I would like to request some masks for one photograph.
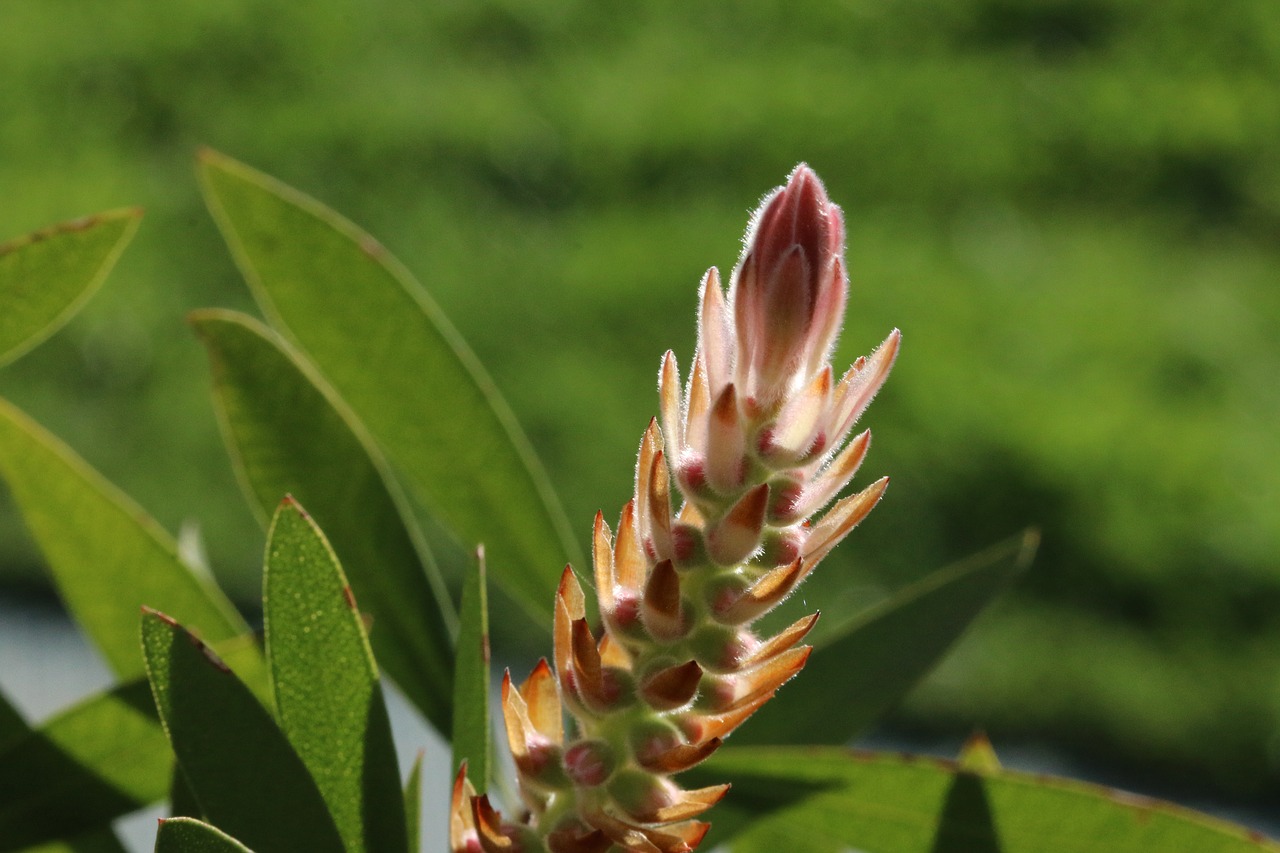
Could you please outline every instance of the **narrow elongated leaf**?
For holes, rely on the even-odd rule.
[[[208,642],[219,642],[248,632],[248,628],[222,593],[213,584],[194,575],[178,558],[174,540],[146,513],[54,437],[6,401],[0,399],[0,469],[29,528],[45,556],[53,578],[67,607],[119,677],[126,679],[143,674],[137,647],[137,614],[140,606],[161,607],[195,628]]]
[[[549,595],[565,562],[579,559],[578,548],[558,502],[525,437],[480,364],[417,281],[370,236],[314,200],[223,155],[203,152],[200,171],[207,202],[258,302],[274,325],[296,340],[402,470],[430,508],[465,542],[486,541],[495,580],[544,625],[550,625]]]
[[[1248,830],[1176,806],[1088,784],[1005,771],[981,775],[962,770],[952,761],[849,751],[837,748],[727,748],[690,774],[699,785],[712,778],[734,782],[730,795],[710,814],[714,828],[704,843],[710,846],[728,841],[734,853],[858,850],[904,853],[1151,853],[1280,853],[1280,845]],[[809,785],[813,793],[801,802],[746,823],[755,806],[794,785]],[[716,824],[722,815],[724,825],[741,828],[731,839]]]
[[[262,705],[209,648],[166,615],[146,610],[142,622],[142,644],[155,704],[178,762],[207,820],[261,853],[290,853],[297,850],[342,853],[343,843],[315,783],[302,762]]]
[[[285,498],[275,515],[268,538],[263,594],[267,651],[281,727],[318,786],[349,853],[400,853],[406,849],[405,820],[395,749],[375,663],[352,591],[330,547],[315,524],[292,498]]]
[[[248,316],[225,311],[204,311],[190,318],[207,347],[212,367],[215,400],[229,448],[250,500],[265,522],[285,494],[292,494],[320,524],[338,557],[366,615],[374,620],[370,638],[380,665],[441,733],[448,734],[451,724],[449,695],[453,676],[452,635],[456,616],[435,566],[380,452],[366,436],[363,428],[317,373],[276,334]]]
[[[155,853],[251,853],[249,849],[230,836],[207,824],[195,819],[184,817],[161,820],[157,835]]]
[[[0,851],[9,851],[89,831],[165,797],[173,775],[173,754],[156,714],[150,689],[145,679],[140,677],[83,700],[0,748]],[[219,644],[219,650],[235,672],[260,676],[265,689],[265,669],[260,650],[250,635]]]
[[[29,844],[23,853],[123,853],[123,848],[114,832],[107,828],[81,830],[96,824],[79,816],[69,822],[63,809],[44,813],[46,832],[40,829],[40,815],[27,809],[37,798],[29,797],[33,786],[38,781],[64,789],[83,781],[89,774],[67,756],[50,736],[66,735],[57,728],[37,733],[32,730],[4,696],[0,693],[0,850],[17,849]],[[96,804],[94,798],[88,797],[76,803],[92,813]]]
[[[147,684],[141,679],[88,699],[15,739],[0,754],[0,851],[10,851],[86,833],[164,796],[173,759],[156,717]]]
[[[175,765],[169,792],[169,817],[201,817],[202,815],[199,804],[186,779],[180,768]]]
[[[27,733],[29,729],[24,719],[3,693],[0,691],[0,750],[2,750],[13,741]]]
[[[846,744],[902,698],[932,668],[990,602],[1030,563],[1039,537],[1030,533],[1000,544],[932,574],[859,617],[842,632],[815,650],[802,673],[735,734],[734,744]]]
[[[454,726],[452,740],[453,769],[455,773],[464,760],[468,765],[468,776],[479,793],[487,790],[491,771],[492,741],[489,704],[490,653],[488,635],[488,613],[486,567],[486,550],[482,547],[477,549],[475,566],[464,582],[461,604],[461,625],[457,649],[458,656],[454,689]]]
[[[425,751],[419,751],[411,768],[404,790],[404,803],[406,823],[407,841],[406,849],[411,853],[421,850],[422,793],[422,773]]]
[[[107,212],[54,226],[0,245],[0,365],[7,363],[36,345],[63,325],[99,287],[137,229],[142,213],[140,209],[132,208]]]

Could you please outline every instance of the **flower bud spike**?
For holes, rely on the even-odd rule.
[[[560,699],[555,679],[546,658],[542,658],[529,676],[518,690],[526,703],[529,719],[537,731],[555,745],[562,745],[564,741],[563,717]]]
[[[552,668],[544,659],[517,689],[507,673],[502,686],[503,717],[527,811],[508,823],[460,777],[455,786],[450,836],[456,853],[690,853],[709,828],[697,819],[726,793],[723,785],[683,792],[673,776],[708,758],[726,738],[805,665],[812,649],[803,643],[819,615],[806,616],[771,637],[760,635],[757,620],[777,607],[880,498],[885,480],[841,500],[867,453],[870,433],[852,436],[852,426],[886,378],[899,349],[898,331],[835,382],[830,361],[848,296],[843,217],[812,170],[802,164],[758,206],[726,290],[714,266],[702,279],[698,300],[697,348],[683,375],[672,352],[664,354],[658,376],[659,417],[649,422],[638,445],[631,498],[612,529],[598,512],[592,530],[592,570],[602,625],[592,630],[580,581],[567,567],[554,600]]]
[[[641,694],[649,705],[659,711],[669,711],[687,704],[696,694],[704,672],[694,659],[685,663],[665,668],[648,677],[641,686]]]
[[[871,511],[882,496],[890,479],[885,476],[860,492],[849,496],[836,503],[811,530],[803,555],[811,569],[828,553]]]
[[[744,494],[724,516],[712,526],[707,535],[707,544],[710,557],[720,566],[730,567],[741,563],[759,547],[768,504],[768,484],[760,484]]]
[[[833,446],[841,441],[843,436],[849,431],[886,380],[898,354],[901,337],[900,330],[894,329],[886,339],[859,368],[857,364],[847,372],[838,385],[833,400],[830,420],[826,426]]]
[[[742,663],[742,667],[747,668],[759,666],[791,649],[807,635],[819,619],[820,613],[815,613],[798,620],[760,646],[747,658]]]
[[[642,620],[646,628],[655,639],[670,641],[678,638],[684,634],[686,629],[682,610],[679,577],[670,560],[664,560],[653,566],[646,584],[641,607]]]
[[[810,483],[803,491],[793,510],[792,517],[797,519],[810,517],[824,506],[837,494],[845,488],[855,475],[866,455],[872,434],[867,430],[854,437],[849,443]]]
[[[792,562],[771,570],[761,577],[738,597],[725,607],[713,609],[716,619],[726,624],[736,625],[749,623],[770,610],[786,597],[804,575],[804,562],[801,557]]]
[[[713,405],[707,426],[708,431],[706,463],[707,477],[712,487],[722,494],[732,493],[740,487],[745,474],[745,432],[740,413],[734,384],[725,385]]]
[[[638,534],[636,522],[635,503],[634,498],[624,507],[614,544],[613,562],[616,586],[628,590],[638,590],[644,583],[647,563]]]
[[[689,379],[685,404],[685,417],[683,433],[683,449],[685,453],[692,453],[700,457],[705,457],[707,446],[707,418],[711,402],[703,354],[699,352],[695,356]]]
[[[616,603],[613,592],[616,581],[614,573],[611,532],[601,512],[597,512],[593,527],[592,550],[592,559],[595,581],[595,586],[602,613],[612,613]]]
[[[681,772],[699,764],[717,750],[723,743],[723,739],[714,737],[696,744],[682,744],[655,755],[638,754],[636,758],[639,765],[653,772],[672,774]]]
[[[660,369],[659,378],[659,407],[665,444],[669,451],[670,459],[674,461],[678,459],[684,443],[681,413],[679,372],[676,358],[673,352],[669,350],[665,353]]]
[[[731,379],[734,357],[725,303],[718,270],[712,266],[704,276],[700,286],[700,309],[697,327],[698,331],[697,350],[704,354],[711,397],[715,397]]]

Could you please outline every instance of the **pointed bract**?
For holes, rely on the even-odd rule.
[[[733,566],[743,561],[759,547],[767,509],[769,492],[767,484],[760,484],[743,495],[708,533],[707,540],[709,555],[719,566]]]

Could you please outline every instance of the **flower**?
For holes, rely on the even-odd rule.
[[[757,635],[750,624],[781,602],[878,502],[888,482],[886,477],[826,508],[852,480],[868,450],[869,431],[850,437],[851,429],[889,374],[901,337],[895,329],[881,346],[834,381],[829,359],[842,323],[847,296],[842,215],[813,171],[802,163],[761,205],[750,226],[726,296],[715,267],[701,281],[697,352],[682,390],[675,355],[666,353],[659,374],[660,419],[652,420],[639,445],[634,492],[614,532],[597,513],[591,554],[602,625],[596,632],[587,621],[584,591],[567,566],[555,598],[553,669],[544,659],[518,688],[507,673],[502,691],[504,718],[529,819],[508,823],[459,776],[454,798],[454,853],[546,850],[555,853],[602,853],[613,850],[677,853],[695,848],[709,826],[696,818],[725,795],[728,785],[685,791],[670,777],[702,761],[806,664],[811,648],[800,644],[818,616],[805,617],[771,638]],[[575,722],[571,733],[563,727],[566,710]]]

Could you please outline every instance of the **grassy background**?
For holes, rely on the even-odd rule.
[[[0,53],[0,236],[118,205],[143,204],[149,215],[104,292],[57,338],[0,373],[0,390],[53,428],[171,527],[198,519],[219,575],[242,596],[253,595],[262,537],[238,497],[209,407],[203,356],[181,317],[207,304],[246,307],[249,300],[198,198],[191,161],[197,145],[210,144],[312,193],[372,231],[419,275],[487,363],[539,448],[585,543],[597,507],[612,515],[628,496],[634,447],[655,406],[654,378],[663,349],[691,356],[695,283],[708,264],[731,268],[747,211],[801,159],[813,164],[847,214],[854,291],[839,362],[868,351],[895,325],[905,330],[904,356],[867,418],[877,436],[867,469],[894,477],[888,499],[805,591],[830,614],[860,606],[933,568],[1034,523],[1045,531],[1042,553],[1029,576],[894,719],[898,728],[1040,739],[1189,791],[1260,800],[1280,792],[1280,191],[1280,11],[1272,0],[1240,0],[1226,8],[1193,0],[868,0],[708,4],[567,0],[415,3],[389,0],[174,0],[168,3],[8,0]],[[0,572],[10,584],[39,582],[40,565],[9,505],[0,505]]]

